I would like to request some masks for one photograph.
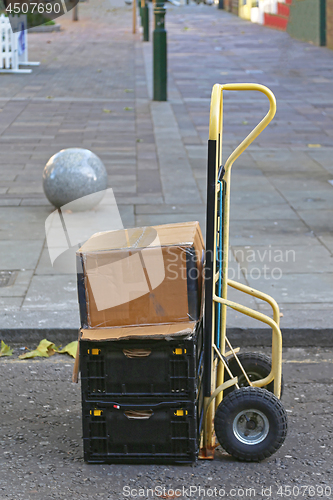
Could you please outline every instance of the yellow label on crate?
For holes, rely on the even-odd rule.
[[[181,409],[182,410],[176,410],[176,412],[174,414],[177,416],[183,416],[188,414],[188,412],[186,409],[185,411]]]
[[[174,350],[174,354],[179,355],[183,354],[183,349],[181,348],[177,348]]]
[[[96,409],[94,410],[90,410],[90,414],[94,416],[102,416],[103,412],[104,411]]]
[[[97,348],[93,349],[92,350],[92,355],[99,355],[100,353],[100,349],[95,349]]]

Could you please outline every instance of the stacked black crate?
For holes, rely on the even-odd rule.
[[[193,325],[193,331],[172,340],[149,340],[145,339],[105,341],[97,341],[81,338],[80,345],[81,379],[82,389],[84,444],[85,460],[89,462],[194,462],[198,451],[199,435],[202,422],[203,401],[201,387],[201,381],[203,369],[202,326],[200,322]]]
[[[92,463],[118,462],[153,463],[190,463],[195,460],[198,452],[203,413],[203,400],[201,386],[203,367],[203,339],[200,298],[201,290],[199,278],[189,280],[189,270],[202,264],[187,257],[192,253],[187,251],[186,266],[187,298],[191,314],[187,321],[176,321],[172,323],[163,323],[163,317],[160,324],[112,326],[92,327],[87,314],[87,290],[84,265],[79,277],[79,296],[81,300],[81,318],[83,325],[80,342],[80,369],[81,373],[84,451],[85,461]]]

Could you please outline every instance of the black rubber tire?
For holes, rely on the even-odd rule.
[[[261,353],[240,353],[237,355],[251,381],[259,380],[260,378],[264,378],[271,372],[271,358]],[[233,357],[228,358],[228,365],[233,375],[239,377],[239,387],[247,387],[248,384],[235,358]],[[274,381],[262,388],[274,393]],[[224,391],[224,396],[226,396],[236,388],[233,386]],[[283,378],[282,376],[281,385],[281,391],[280,400],[283,393]],[[229,380],[230,378],[227,372],[225,372],[225,380]]]
[[[245,387],[240,389],[236,389],[223,399],[216,411],[214,423],[217,438],[221,446],[231,455],[241,461],[256,462],[261,461],[269,457],[277,451],[282,445],[285,439],[287,432],[287,415],[282,404],[279,399],[270,392],[264,389],[249,387]],[[234,430],[234,422],[236,422],[236,418],[242,411],[249,411],[252,410],[257,410],[266,417],[268,424],[268,433],[259,444],[248,444],[241,441],[237,436]]]

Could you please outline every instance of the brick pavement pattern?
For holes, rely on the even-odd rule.
[[[202,4],[168,8],[166,23],[168,35],[169,102],[163,103],[151,102],[152,46],[131,33],[131,9],[119,0],[92,0],[80,4],[80,22],[72,23],[70,14],[59,19],[63,31],[52,33],[33,33],[29,35],[29,57],[42,63],[29,75],[0,75],[0,270],[19,270],[13,286],[0,288],[0,312],[3,328],[75,328],[79,326],[75,275],[58,274],[51,266],[45,244],[44,220],[53,210],[43,193],[41,178],[45,163],[55,152],[68,147],[90,148],[105,164],[125,227],[198,219],[205,228],[206,165],[210,94],[213,83],[256,82],[269,86],[277,97],[277,115],[273,122],[233,167],[231,219],[232,275],[243,282],[272,294],[282,306],[284,328],[331,328],[331,306],[333,299],[333,92],[333,51],[291,39],[289,35],[247,22],[229,13]],[[225,159],[267,111],[266,99],[254,93],[226,93],[225,98],[224,145],[223,155]],[[230,314],[230,326],[253,326],[252,320]],[[264,306],[247,297],[243,303],[259,309]]]

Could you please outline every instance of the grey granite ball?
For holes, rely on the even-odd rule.
[[[50,158],[45,167],[43,173],[43,187],[46,197],[57,209],[77,199],[70,207],[72,210],[87,210],[92,208],[101,201],[107,188],[107,173],[104,165],[100,159],[95,154],[88,150],[79,148],[68,148],[60,151]]]

